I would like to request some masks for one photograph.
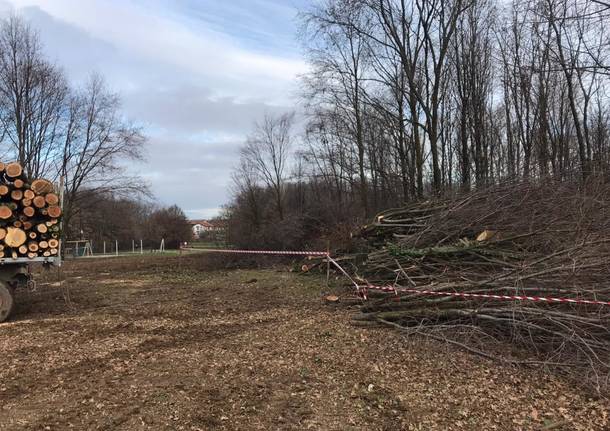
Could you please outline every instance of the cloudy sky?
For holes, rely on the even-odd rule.
[[[296,37],[296,12],[307,5],[307,0],[0,0],[0,14],[15,12],[25,17],[39,32],[49,57],[63,67],[73,83],[83,82],[92,71],[100,72],[112,89],[122,96],[125,114],[143,127],[149,139],[146,164],[134,166],[146,179],[162,204],[179,204],[191,218],[206,218],[216,214],[220,206],[228,200],[231,168],[236,164],[237,150],[255,121],[265,113],[285,112],[294,108],[297,86],[296,77],[306,69]],[[180,167],[181,175],[175,175],[175,167]]]

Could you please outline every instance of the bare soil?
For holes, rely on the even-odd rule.
[[[69,263],[63,266],[60,285],[56,269],[38,275],[39,285],[37,292],[18,291],[17,316],[0,327],[0,430],[301,430],[306,429],[323,430],[518,430],[522,429],[589,430],[610,429],[610,403],[537,369],[510,367],[463,352],[455,347],[416,337],[407,338],[390,329],[355,327],[350,320],[353,310],[325,305],[320,296],[325,284],[322,278],[275,270],[214,269],[225,265],[220,260],[202,255],[178,258],[158,257],[88,260]]]

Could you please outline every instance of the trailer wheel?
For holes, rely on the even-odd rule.
[[[14,306],[13,290],[4,283],[0,283],[0,322],[3,322],[9,318],[13,310]]]

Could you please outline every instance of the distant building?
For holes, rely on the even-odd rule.
[[[189,222],[192,228],[193,237],[197,238],[201,237],[204,233],[213,233],[217,232],[224,231],[226,227],[226,222],[222,220],[190,220]]]

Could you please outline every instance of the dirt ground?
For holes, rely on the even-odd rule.
[[[325,305],[320,297],[325,281],[317,276],[305,276],[277,270],[210,270],[223,264],[204,255],[176,258],[129,258],[81,261],[66,264],[62,271],[65,281],[59,286],[56,270],[40,276],[37,292],[19,291],[17,314],[11,321],[0,326],[0,430],[307,430],[479,430],[562,429],[595,430],[610,429],[610,404],[539,370],[509,367],[461,351],[454,347],[414,337],[408,339],[393,330],[355,327],[349,320],[353,310]]]

